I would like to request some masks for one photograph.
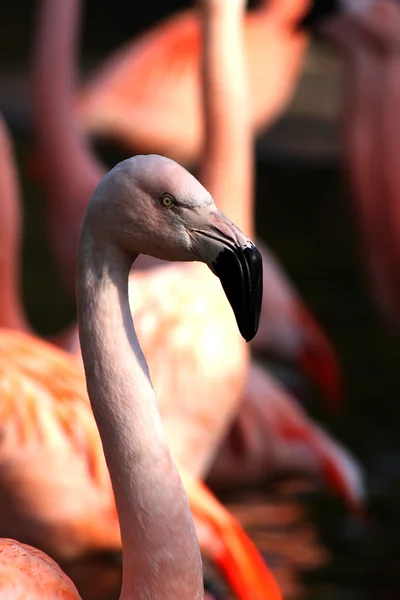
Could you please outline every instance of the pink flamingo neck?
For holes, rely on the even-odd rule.
[[[20,194],[16,169],[13,159],[11,141],[4,122],[0,116],[0,241],[1,245],[0,254],[0,326],[28,331],[30,327],[25,318],[24,311],[20,298],[19,280],[20,276],[20,247],[22,232],[22,219],[20,201]]]
[[[120,523],[123,548],[123,577],[121,599],[148,598],[155,600],[174,600],[180,598],[203,599],[202,569],[200,552],[188,501],[180,478],[169,452],[146,362],[134,330],[128,298],[128,279],[132,259],[116,247],[96,238],[95,224],[86,215],[82,230],[78,267],[77,291],[80,340],[90,399],[100,433],[113,487]]]
[[[54,2],[50,0],[42,0],[39,11],[36,41],[33,51],[32,80],[33,122],[39,153],[46,166],[45,172],[46,184],[57,191],[65,184],[71,193],[71,181],[78,188],[77,182],[83,182],[93,189],[104,173],[104,169],[95,158],[86,142],[86,138],[81,132],[75,111],[75,87],[78,37],[80,21],[80,0],[69,0],[65,2]]]
[[[349,183],[352,190],[360,228],[361,240],[371,285],[377,302],[387,318],[394,314],[395,300],[391,284],[390,263],[386,252],[391,237],[384,218],[385,202],[385,185],[382,179],[382,173],[389,173],[385,144],[381,145],[376,126],[380,113],[380,101],[382,85],[378,85],[384,72],[381,62],[373,47],[371,48],[354,24],[338,21],[326,26],[326,31],[344,53],[347,61],[347,74],[343,137]],[[385,96],[390,96],[387,89]]]
[[[390,303],[388,310],[388,322],[400,328],[400,289],[399,266],[400,240],[400,180],[399,163],[400,141],[399,137],[400,129],[398,118],[398,110],[400,98],[400,59],[397,46],[390,53],[381,60],[380,69],[382,84],[378,114],[378,130],[376,150],[379,154],[380,171],[382,179],[381,197],[377,196],[376,203],[380,204],[383,215],[382,240],[386,240],[386,264],[389,271],[388,280]],[[400,15],[397,15],[397,36],[400,28]],[[393,10],[400,12],[397,5],[393,5]]]
[[[202,13],[203,41],[202,66],[202,96],[205,136],[205,141],[199,171],[199,178],[213,196],[220,210],[229,216],[249,237],[253,236],[253,143],[248,100],[248,90],[243,33],[243,10],[239,7],[232,8],[227,2],[225,7],[218,11],[204,9]]]

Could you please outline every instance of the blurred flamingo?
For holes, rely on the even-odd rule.
[[[217,313],[218,298],[211,293],[212,279],[206,284],[207,275],[194,270],[194,265],[187,266],[182,276],[183,265],[172,267],[161,267],[155,271],[136,274],[137,290],[132,302],[132,309],[139,327],[143,327],[143,346],[150,357],[153,378],[161,399],[161,411],[174,434],[171,442],[182,461],[192,473],[204,474],[209,467],[219,439],[226,429],[221,423],[229,412],[228,397],[243,372],[242,354],[237,354],[233,364],[233,350],[237,345],[231,333],[229,337],[229,321],[221,321],[222,309],[217,321],[205,337],[200,337],[195,327],[202,315]],[[203,399],[218,396],[220,400],[219,426],[214,415],[212,429],[210,423],[209,405]],[[209,284],[211,303],[209,307],[205,303],[199,307],[196,291]],[[160,339],[166,339],[167,331],[173,352],[166,362],[164,352],[160,351]],[[65,38],[72,21],[64,15],[62,21],[63,27],[56,39],[66,44]],[[186,407],[182,405],[177,417],[174,408],[177,398],[191,398]],[[167,293],[175,293],[175,302],[166,307],[163,299]],[[204,364],[201,348],[207,348],[207,353],[213,352],[211,360]],[[239,74],[240,56],[240,44],[233,44],[239,54],[234,62]],[[227,357],[224,345],[215,340],[228,340],[231,355]],[[57,34],[57,27],[54,21],[47,20],[47,38],[49,34],[49,23],[54,24],[50,31]],[[195,408],[193,389],[197,390],[201,400]],[[223,35],[217,36],[219,40],[233,39],[227,36],[227,30],[222,29]],[[53,41],[51,57],[55,56],[58,47]],[[243,95],[234,89],[232,95],[239,100]],[[248,171],[242,169],[240,177],[245,181]],[[191,335],[193,331],[198,344],[193,345]],[[241,86],[237,75],[235,80],[244,91],[245,85]],[[225,372],[226,380],[221,379],[220,372]],[[59,67],[58,73],[66,66],[62,63]],[[223,26],[224,20],[219,20],[218,27]],[[42,47],[42,55],[50,56]],[[167,388],[172,391],[168,397],[165,392]],[[182,286],[182,279],[187,282],[187,286]],[[215,371],[211,370],[210,364],[215,365]],[[183,318],[183,313],[188,318],[186,323]],[[55,86],[59,93],[62,86]],[[210,346],[210,334],[214,343]],[[138,286],[139,278],[144,283]],[[166,292],[161,295],[160,288]],[[227,382],[232,385],[228,390]],[[215,52],[222,52],[217,47]],[[218,327],[221,334],[217,335]],[[206,377],[199,376],[206,373]]]
[[[111,488],[99,439],[88,401],[80,362],[46,342],[25,333],[2,329],[0,333],[0,412],[3,431],[0,459],[0,531],[2,535],[13,537],[35,544],[57,557],[73,557],[98,549],[119,549],[120,542],[117,517]],[[192,481],[188,492],[202,548],[225,572],[229,581],[248,567],[254,552],[239,527],[230,516],[204,488]],[[171,277],[162,300],[156,285],[148,286],[146,278],[147,272],[143,272],[143,286],[137,281],[137,294],[146,293],[144,304],[153,302],[157,299],[160,304],[179,287],[179,270],[175,280]],[[174,445],[179,424],[172,416],[168,419],[168,407],[160,406],[166,414],[164,420]],[[339,461],[335,469],[343,483],[344,497],[351,496],[353,487]],[[264,424],[273,418],[274,406],[264,404],[261,414],[265,414]],[[139,319],[136,325],[139,335],[148,331],[148,324]],[[195,281],[195,292],[201,295],[203,287],[200,280]],[[262,434],[264,439],[276,439],[271,431],[267,436],[264,429]],[[14,212],[3,213],[0,222],[7,226],[6,216]],[[159,353],[159,370],[165,363],[164,357]],[[272,470],[280,468],[278,460],[270,466]],[[0,208],[12,207],[9,203],[1,202]],[[192,449],[194,453],[203,451],[200,445]],[[259,452],[253,454],[254,460],[260,462]],[[232,571],[226,566],[225,559],[233,565]],[[257,381],[252,378],[247,385],[257,385]],[[191,316],[195,321],[199,316],[198,310]],[[263,473],[270,457],[263,461]],[[197,457],[190,457],[185,460],[195,462]],[[178,432],[178,441],[183,432]]]
[[[109,469],[121,528],[124,567],[123,572],[121,598],[146,596],[153,598],[204,598],[201,558],[187,496],[177,469],[170,455],[147,365],[134,330],[129,303],[128,278],[132,260],[142,252],[172,260],[202,260],[219,276],[234,310],[238,325],[246,339],[251,339],[257,331],[261,298],[261,257],[247,237],[216,208],[209,194],[188,172],[172,161],[155,155],[135,157],[117,165],[103,180],[93,194],[82,226],[77,277],[77,298],[80,340],[89,396]],[[5,540],[5,552],[0,552],[0,594],[4,599],[17,592],[50,599],[61,595],[55,588],[61,586],[64,597],[79,598],[75,587],[46,556]],[[258,564],[249,565],[257,568],[242,581],[238,576],[238,589],[247,590],[246,598],[281,599],[279,589],[260,557]],[[252,273],[232,270],[227,251],[252,265]],[[20,568],[28,570],[31,579],[9,578],[9,570],[15,575],[15,558]],[[180,203],[173,212],[163,201],[166,196],[172,203],[177,196]],[[244,305],[236,302],[243,294],[248,298]],[[209,237],[218,227],[220,238]],[[104,210],[109,213],[105,227]],[[169,192],[160,197],[160,188]]]
[[[80,361],[40,339],[28,334],[9,329],[0,329],[0,413],[3,431],[0,459],[0,535],[17,538],[37,545],[55,557],[70,558],[98,550],[120,550],[120,542],[118,521],[111,487],[98,434],[88,400]],[[187,489],[202,549],[221,570],[241,598],[248,599],[245,591],[248,573],[257,573],[258,558],[254,548],[237,523],[204,486],[194,480],[187,473],[184,480],[190,484]],[[174,441],[174,420],[166,418],[165,422]]]
[[[20,266],[19,261],[21,232],[22,226],[19,183],[13,156],[11,139],[1,115],[0,116],[0,206],[1,210],[0,229],[1,250],[0,255],[0,288],[1,292],[0,313],[0,327],[8,326],[13,328],[25,330],[29,329],[21,302],[19,284],[19,276]]]
[[[16,538],[38,546],[53,556],[65,559],[80,556],[86,552],[100,550],[119,550],[121,542],[114,499],[100,441],[88,399],[80,361],[40,339],[17,331],[2,329],[0,333],[0,412],[3,431],[0,459],[0,535]],[[246,585],[253,585],[252,577],[262,576],[258,567],[260,560],[254,548],[237,523],[202,484],[197,482],[181,469],[196,524],[202,550],[218,566],[240,598],[250,598]]]
[[[400,185],[398,164],[399,140],[397,129],[397,113],[400,96],[399,78],[400,68],[399,52],[400,26],[400,10],[397,4],[389,0],[381,0],[363,4],[344,3],[340,11],[324,3],[315,3],[303,21],[305,27],[315,26],[332,43],[344,60],[346,80],[343,116],[343,140],[345,161],[344,165],[347,172],[355,209],[366,267],[374,297],[387,322],[398,327],[400,323],[399,250],[399,193]]]
[[[204,142],[204,118],[201,103],[201,83],[200,70],[202,39],[202,29],[198,11],[192,9],[179,12],[128,43],[111,55],[97,70],[80,91],[78,99],[78,109],[82,122],[90,132],[113,138],[123,143],[131,150],[140,149],[145,152],[161,152],[184,163],[199,160]],[[247,70],[249,74],[251,121],[252,127],[258,131],[272,123],[289,102],[302,67],[302,61],[308,46],[308,34],[292,26],[307,8],[308,0],[260,0],[258,8],[244,15],[243,30]]]
[[[50,15],[39,22],[33,65],[32,81],[34,128],[40,158],[45,168],[42,173],[46,189],[48,228],[51,243],[66,289],[73,294],[77,242],[80,224],[87,199],[105,170],[89,149],[87,140],[81,133],[73,110],[74,82],[79,13],[78,6],[72,2],[68,6],[55,8],[59,14]],[[250,139],[251,131],[245,134],[239,120],[244,118],[248,128],[247,113],[240,112],[243,93],[248,96],[246,89],[239,86],[238,81],[245,83],[246,75],[241,76],[237,65],[243,62],[239,54],[241,44],[236,48],[232,38],[230,16],[223,37],[224,43],[209,57],[224,84],[215,89],[204,71],[202,102],[207,132],[200,173],[207,177],[207,170],[214,170],[215,176],[209,177],[212,193],[226,213],[236,218],[243,229],[251,233],[250,225],[253,219],[253,170],[242,146],[241,135]],[[332,408],[338,405],[342,392],[340,371],[332,345],[293,289],[271,251],[262,245],[264,272],[264,288],[268,291],[264,296],[259,334],[255,337],[254,346],[258,349],[271,348],[282,357],[297,360],[303,368],[316,382],[326,395]],[[77,343],[63,336],[59,342],[72,349]],[[291,2],[287,1],[280,10],[290,13]],[[138,260],[138,266],[148,266],[155,263]],[[207,154],[213,144],[217,147],[210,158]],[[273,50],[269,62],[276,60]],[[223,60],[218,60],[217,54],[222,52]],[[263,72],[263,81],[270,79]],[[224,49],[224,45],[229,47],[229,55]],[[235,49],[236,63],[231,50]],[[234,68],[236,76],[230,77]],[[240,177],[247,183],[241,184]]]
[[[207,483],[218,488],[232,485],[240,478],[243,484],[284,475],[301,475],[315,481],[323,476],[331,491],[344,498],[350,511],[357,515],[362,513],[362,503],[365,497],[365,490],[363,469],[346,450],[318,425],[311,420],[295,398],[290,395],[261,365],[253,362],[250,367],[250,375],[244,395],[242,411],[232,426],[229,438],[222,445],[207,479]]]

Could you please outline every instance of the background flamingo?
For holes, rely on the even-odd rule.
[[[200,71],[202,32],[198,11],[193,9],[180,12],[159,24],[113,53],[84,86],[79,94],[78,109],[83,123],[90,132],[111,137],[125,144],[131,150],[139,148],[146,152],[159,151],[184,162],[198,161],[204,141],[204,128],[201,101],[201,82]],[[258,7],[244,16],[243,29],[247,68],[249,72],[251,121],[256,130],[271,124],[284,109],[291,98],[308,44],[306,32],[297,30],[292,26],[307,8],[307,0],[286,0],[282,2],[261,0]]]
[[[0,115],[0,203],[2,217],[0,221],[0,238],[2,246],[0,253],[0,287],[1,291],[0,314],[0,327],[5,326],[14,327],[18,329],[28,329],[28,325],[24,315],[24,310],[20,299],[19,280],[20,267],[19,262],[22,223],[18,179],[12,153],[12,143],[2,116]]]
[[[125,567],[123,574],[121,598],[146,594],[154,598],[203,597],[201,559],[189,506],[180,477],[169,453],[146,363],[135,335],[130,314],[128,291],[129,263],[126,252],[149,251],[173,260],[205,257],[225,282],[225,262],[220,262],[221,242],[210,242],[204,234],[192,232],[191,226],[205,232],[220,222],[229,245],[233,239],[235,252],[249,251],[249,240],[216,209],[206,191],[191,176],[175,163],[155,156],[134,158],[118,165],[97,188],[87,211],[83,227],[78,275],[78,304],[81,344],[89,394],[100,432],[119,512]],[[177,195],[186,211],[187,225],[184,230],[172,210],[162,233],[160,227],[153,239],[134,231],[139,221],[149,217],[148,224],[139,226],[140,231],[150,234],[163,208],[158,202],[160,183],[173,197]],[[254,325],[247,324],[243,307],[235,308],[239,326],[246,324],[245,335],[254,335],[258,322],[259,301],[255,294],[251,307],[255,317]],[[105,242],[102,221],[103,208],[122,215],[113,226],[110,222],[108,232],[115,231],[115,242]],[[271,576],[266,586],[257,590],[257,596],[279,598],[281,594]],[[127,215],[131,215],[132,239],[127,247],[125,233]],[[197,240],[195,248],[180,236],[185,230]],[[94,283],[93,276],[101,260],[104,276]],[[7,596],[10,583],[3,578],[3,595]],[[244,286],[256,283],[242,278],[239,284]],[[132,177],[138,178],[136,184],[126,186]],[[106,346],[101,342],[114,331]],[[180,231],[174,240],[174,228],[177,224]],[[117,272],[119,268],[119,283],[112,281]],[[113,359],[120,370],[118,375],[112,365]],[[236,292],[231,289],[228,298],[232,301]],[[112,279],[109,260],[113,253]],[[110,368],[115,371],[111,379],[107,374]],[[115,203],[109,195],[120,198]],[[106,298],[108,307],[105,311],[103,302]],[[120,259],[115,260],[115,252],[119,253]],[[125,321],[126,310],[130,321]],[[19,585],[18,579],[10,585]]]
[[[165,389],[171,389],[171,398],[181,398],[190,397],[193,406],[193,389],[198,390],[204,407],[202,416],[193,423],[189,414],[199,414],[199,407],[195,413],[182,405],[179,412],[170,409],[177,403],[161,399],[161,408],[164,418],[171,422],[171,431],[175,431],[170,441],[181,455],[181,461],[192,471],[193,467],[198,474],[205,473],[210,463],[216,442],[210,443],[210,434],[216,441],[215,422],[211,433],[209,426],[211,416],[207,413],[209,404],[204,405],[204,398],[216,395],[221,398],[222,393],[227,393],[226,388],[220,388],[220,393],[216,394],[216,386],[209,386],[211,373],[209,364],[218,364],[218,373],[223,370],[227,357],[220,347],[212,349],[220,354],[206,364],[202,364],[202,343],[207,347],[209,337],[201,343],[197,335],[196,347],[192,346],[190,332],[200,316],[198,303],[190,305],[189,301],[199,285],[204,286],[206,280],[197,274],[190,280],[191,269],[184,272],[185,283],[190,281],[190,286],[186,287],[182,286],[182,267],[174,269],[161,267],[156,273],[139,275],[146,284],[142,286],[144,296],[136,295],[132,307],[138,321],[142,321],[147,326],[142,337],[145,350],[152,360],[151,367],[156,387],[159,391],[160,398],[165,398]],[[206,178],[208,171],[214,169],[213,164],[221,165],[221,152],[224,164],[232,165],[229,171],[232,176],[225,178],[226,188],[221,187],[217,179],[209,177],[208,183],[221,199],[225,199],[224,208],[235,212],[236,218],[241,218],[248,225],[251,219],[251,192],[248,188],[251,177],[251,168],[244,157],[246,144],[240,141],[244,136],[251,145],[251,133],[245,120],[241,126],[237,114],[245,114],[241,90],[246,90],[246,85],[241,79],[238,71],[235,78],[236,86],[228,96],[236,99],[237,106],[232,102],[231,110],[225,112],[225,125],[221,123],[221,109],[226,100],[227,94],[222,90],[219,114],[216,100],[208,110],[208,114],[215,115],[215,136],[217,140],[226,140],[221,144],[212,141],[217,148],[208,147],[204,154],[210,157],[207,165],[202,169]],[[228,41],[232,39],[232,23],[228,21],[227,27],[222,21],[215,25],[211,35],[207,38],[206,49],[213,48],[214,55],[208,53],[204,59],[207,64],[216,65],[220,70],[216,77],[221,81],[231,82],[230,65],[234,64],[236,69],[240,68],[240,43],[233,44],[237,49],[237,54],[229,59],[225,49]],[[160,336],[160,317],[166,319],[166,329],[169,333],[175,353],[170,359],[171,363],[166,363],[163,352],[158,351]],[[171,292],[175,289],[176,303],[165,308],[160,292],[161,287]],[[209,76],[205,75],[205,80],[208,98],[218,97],[218,90],[214,90]],[[194,387],[193,363],[197,366],[197,373],[202,372],[208,374]],[[185,307],[184,313],[188,318],[188,322],[183,322],[182,311],[176,311],[179,306]],[[180,345],[184,352],[177,354],[176,335],[180,340]],[[59,41],[68,35],[65,25],[61,33],[64,37],[57,36]],[[52,51],[51,56],[54,61],[56,45],[54,41],[51,45]],[[220,40],[222,47],[214,45],[213,38]],[[174,324],[180,323],[179,327],[173,331],[168,328]],[[57,29],[54,25],[50,31],[53,36]],[[42,46],[42,56],[49,56]],[[192,422],[188,439],[188,422]],[[149,308],[158,320],[148,314]],[[230,155],[226,153],[228,147],[233,149]],[[71,17],[62,24],[68,23],[71,27]],[[209,425],[205,436],[204,424]],[[57,86],[58,94],[62,90],[62,86]],[[213,389],[213,394],[207,393],[207,389]],[[226,134],[221,128],[232,133]],[[59,69],[54,76],[63,71]],[[214,129],[210,123],[210,132]],[[57,153],[53,152],[53,161]],[[64,87],[66,73],[64,70]],[[238,125],[233,124],[235,118]],[[231,204],[229,209],[227,198]],[[302,312],[298,306],[298,314]],[[64,97],[64,111],[66,106]],[[216,381],[220,381],[219,374]],[[52,134],[55,141],[53,128]],[[45,97],[49,100],[49,94]],[[243,148],[240,154],[239,148]],[[54,174],[55,170],[48,174]]]
[[[0,411],[4,434],[2,442],[0,464],[0,530],[2,535],[15,537],[38,545],[54,556],[64,559],[81,555],[88,551],[120,549],[119,526],[109,479],[98,434],[87,397],[84,378],[78,361],[37,338],[11,330],[0,330]],[[203,550],[221,570],[240,598],[246,599],[252,594],[254,585],[262,585],[265,570],[255,549],[234,520],[205,488],[187,475],[184,482],[193,501],[193,511]],[[2,252],[16,263],[20,211],[17,182],[7,130],[3,124],[1,131],[3,136],[0,151],[0,173],[5,177],[0,182],[4,190],[1,206],[5,237]],[[17,283],[18,279],[4,278],[2,291],[7,299],[19,301],[16,285],[8,289],[10,282]],[[5,559],[10,553],[21,557],[26,555],[26,549],[17,550],[14,543],[7,543],[1,556]],[[5,313],[6,326],[15,325],[10,314]]]
[[[397,110],[400,93],[399,83],[400,63],[399,59],[400,11],[395,2],[380,0],[364,6],[345,5],[340,12],[330,11],[324,4],[316,4],[305,20],[305,25],[318,25],[322,34],[331,41],[344,59],[346,79],[343,115],[343,142],[345,154],[345,167],[352,193],[366,267],[372,290],[378,306],[388,323],[400,325],[400,295],[398,271],[398,224],[400,220],[398,210],[399,196]]]
[[[0,531],[3,536],[16,538],[39,547],[58,559],[78,557],[88,552],[120,549],[120,535],[112,491],[98,434],[86,393],[84,376],[79,362],[61,350],[37,338],[11,330],[0,330],[0,412],[4,433],[0,456]],[[206,489],[186,475],[187,483],[202,549],[219,567],[242,598],[246,598],[246,586],[251,584],[253,564],[257,575],[258,557],[253,547],[234,520]]]
[[[304,595],[319,596],[322,585],[327,594],[346,594],[350,585],[354,592],[378,600],[383,594],[395,600],[399,587],[396,529],[399,496],[397,483],[400,445],[395,425],[400,415],[394,400],[399,389],[400,375],[396,367],[398,336],[394,328],[383,328],[363,284],[357,252],[355,223],[350,217],[352,208],[329,134],[326,142],[333,151],[327,164],[320,163],[326,157],[312,153],[314,135],[301,141],[303,129],[324,137],[335,127],[334,103],[342,88],[339,76],[343,67],[328,46],[315,39],[300,88],[287,115],[282,121],[282,135],[277,146],[274,132],[264,134],[260,142],[257,165],[257,208],[259,232],[273,246],[307,301],[332,334],[346,372],[347,409],[330,423],[324,420],[337,438],[351,444],[368,472],[368,512],[370,528],[361,527],[348,517],[340,502],[325,493],[310,494],[310,484],[284,477],[242,490],[235,488],[218,493],[250,533],[258,548],[271,562],[286,599],[299,600]],[[1,98],[7,122],[15,135],[14,146],[21,175],[26,209],[24,225],[23,282],[24,298],[34,325],[49,334],[72,317],[72,306],[66,307],[55,278],[43,233],[41,192],[32,183],[24,168],[28,149],[25,113],[20,111],[28,100],[22,87],[26,80],[33,5],[20,12],[14,2],[3,7],[3,61],[1,69]],[[135,6],[123,0],[117,0],[117,12],[101,0],[87,3],[83,63],[101,59],[132,27],[138,30],[145,12],[150,20],[151,5],[136,14]],[[84,599],[108,600],[106,589],[111,578],[118,589],[120,582],[120,559],[107,553],[78,560],[73,570],[66,568]],[[314,419],[321,415],[316,395],[305,394],[304,380],[280,365],[276,367],[291,388],[302,393]],[[288,565],[291,573],[301,563],[300,571],[308,571],[295,587],[286,585]],[[111,165],[124,157],[122,151],[100,144]],[[217,586],[212,589],[217,599],[225,586],[216,582],[206,561],[206,576]],[[311,551],[308,542],[312,533],[320,537],[320,545]],[[188,0],[166,0],[163,8],[152,6],[155,12]],[[301,514],[309,515],[308,523],[299,524],[299,508]],[[320,108],[328,120],[320,123]],[[263,198],[273,198],[273,204],[263,204]],[[325,114],[325,98],[331,109]],[[293,493],[299,494],[293,507]],[[323,69],[320,81],[316,73]],[[347,59],[343,66],[347,72]]]

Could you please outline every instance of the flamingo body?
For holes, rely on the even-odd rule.
[[[130,303],[138,334],[141,335],[143,352],[147,352],[149,368],[172,452],[178,463],[196,477],[204,477],[212,462],[220,440],[224,435],[239,407],[245,382],[248,354],[235,326],[233,312],[227,304],[219,282],[202,264],[181,264],[162,266],[149,270],[132,272],[130,278]]]
[[[300,473],[316,480],[324,480],[328,488],[344,499],[351,510],[359,511],[365,496],[364,476],[361,467],[348,452],[326,432],[309,418],[304,410],[294,398],[260,365],[253,361],[250,366],[250,371],[244,395],[241,419],[234,422],[231,439],[225,442],[214,464],[209,481],[217,485],[231,484],[241,476],[243,483],[285,473],[295,474]],[[251,460],[246,459],[250,455]]]

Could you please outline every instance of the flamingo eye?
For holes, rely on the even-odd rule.
[[[174,197],[167,193],[164,193],[160,198],[160,202],[163,207],[168,208],[174,206],[175,202]]]

